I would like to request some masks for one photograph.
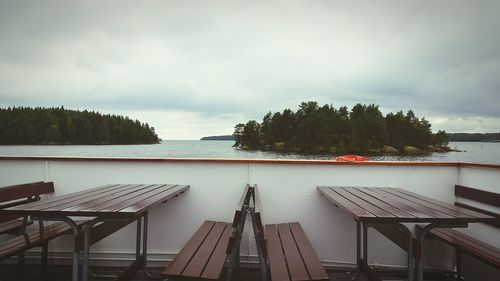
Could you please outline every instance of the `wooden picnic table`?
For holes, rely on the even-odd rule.
[[[492,220],[490,216],[446,203],[399,188],[355,187],[333,186],[319,186],[318,191],[334,204],[352,215],[357,224],[357,266],[359,271],[368,270],[367,261],[367,228],[372,227],[378,229],[397,229],[407,237],[408,267],[408,280],[423,281],[423,267],[422,263],[423,243],[425,236],[432,228],[446,228],[467,227],[468,223],[481,222]],[[420,231],[415,234],[416,244],[411,231],[402,223],[411,223],[428,224]],[[415,256],[416,278],[412,267],[415,250],[419,254]],[[361,244],[363,244],[363,258],[361,258]],[[363,243],[361,239],[361,227],[363,231]],[[414,249],[415,245],[418,249]]]
[[[32,220],[47,221],[65,221],[72,229],[75,240],[73,254],[73,264],[72,281],[78,281],[78,267],[79,251],[83,249],[82,276],[83,281],[88,281],[89,246],[128,224],[137,221],[136,247],[136,259],[125,272],[118,276],[119,280],[132,276],[140,269],[145,269],[147,258],[147,240],[148,212],[152,207],[169,199],[187,190],[190,185],[156,184],[110,184],[44,200],[16,206],[0,210],[0,214],[11,214],[26,217],[30,216]],[[89,220],[83,226],[73,217],[85,218]],[[142,255],[141,252],[141,235],[142,237]],[[43,223],[40,228],[43,232]]]

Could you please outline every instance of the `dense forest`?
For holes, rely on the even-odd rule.
[[[319,106],[316,101],[302,102],[296,112],[289,109],[274,113],[270,112],[265,115],[261,123],[251,120],[244,124],[236,124],[234,134],[236,139],[235,146],[242,149],[257,150],[265,150],[306,153],[408,153],[423,153],[431,151],[443,152],[448,150],[447,146],[448,140],[447,134],[443,130],[433,134],[428,119],[415,117],[414,111],[390,113],[385,116],[380,112],[378,105],[370,105],[356,104],[350,111],[344,106],[337,109],[330,105]]]
[[[448,136],[449,137],[449,141],[455,141],[474,142],[500,142],[500,133],[449,133]]]
[[[160,140],[155,133],[154,128],[137,120],[132,120],[127,117],[112,115],[104,115],[97,112],[84,110],[84,111],[67,110],[62,107],[59,108],[23,107],[0,108],[0,144],[86,144],[90,145],[99,144],[148,144],[159,143]]]

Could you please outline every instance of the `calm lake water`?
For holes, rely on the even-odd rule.
[[[164,140],[161,144],[151,145],[51,145],[44,146],[32,145],[24,145],[0,146],[0,155],[5,156],[63,156],[106,157],[149,157],[172,158],[242,158],[265,159],[330,159],[335,155],[310,155],[290,154],[256,151],[244,151],[233,148],[234,141],[209,141],[187,140]],[[425,156],[382,156],[370,157],[370,160],[397,161],[438,161],[461,162],[491,163],[500,164],[500,143],[458,142],[453,142],[448,145],[464,152],[435,153]]]

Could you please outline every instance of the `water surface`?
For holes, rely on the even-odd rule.
[[[238,158],[261,159],[331,159],[334,155],[305,155],[289,153],[283,153],[256,151],[245,151],[233,148],[234,141],[210,141],[188,140],[164,140],[161,144],[147,145],[47,145],[43,146],[37,145],[18,145],[0,146],[0,155],[7,156],[64,156],[87,157],[142,157],[175,158]],[[423,156],[369,156],[370,160],[393,161],[437,161],[460,162],[492,163],[500,164],[500,143],[462,142],[453,142],[448,145],[464,152],[435,153]]]

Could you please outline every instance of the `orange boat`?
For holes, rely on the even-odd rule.
[[[342,155],[344,156],[335,157],[334,160],[338,162],[353,162],[364,161],[368,161],[369,159],[365,157],[356,155]]]

